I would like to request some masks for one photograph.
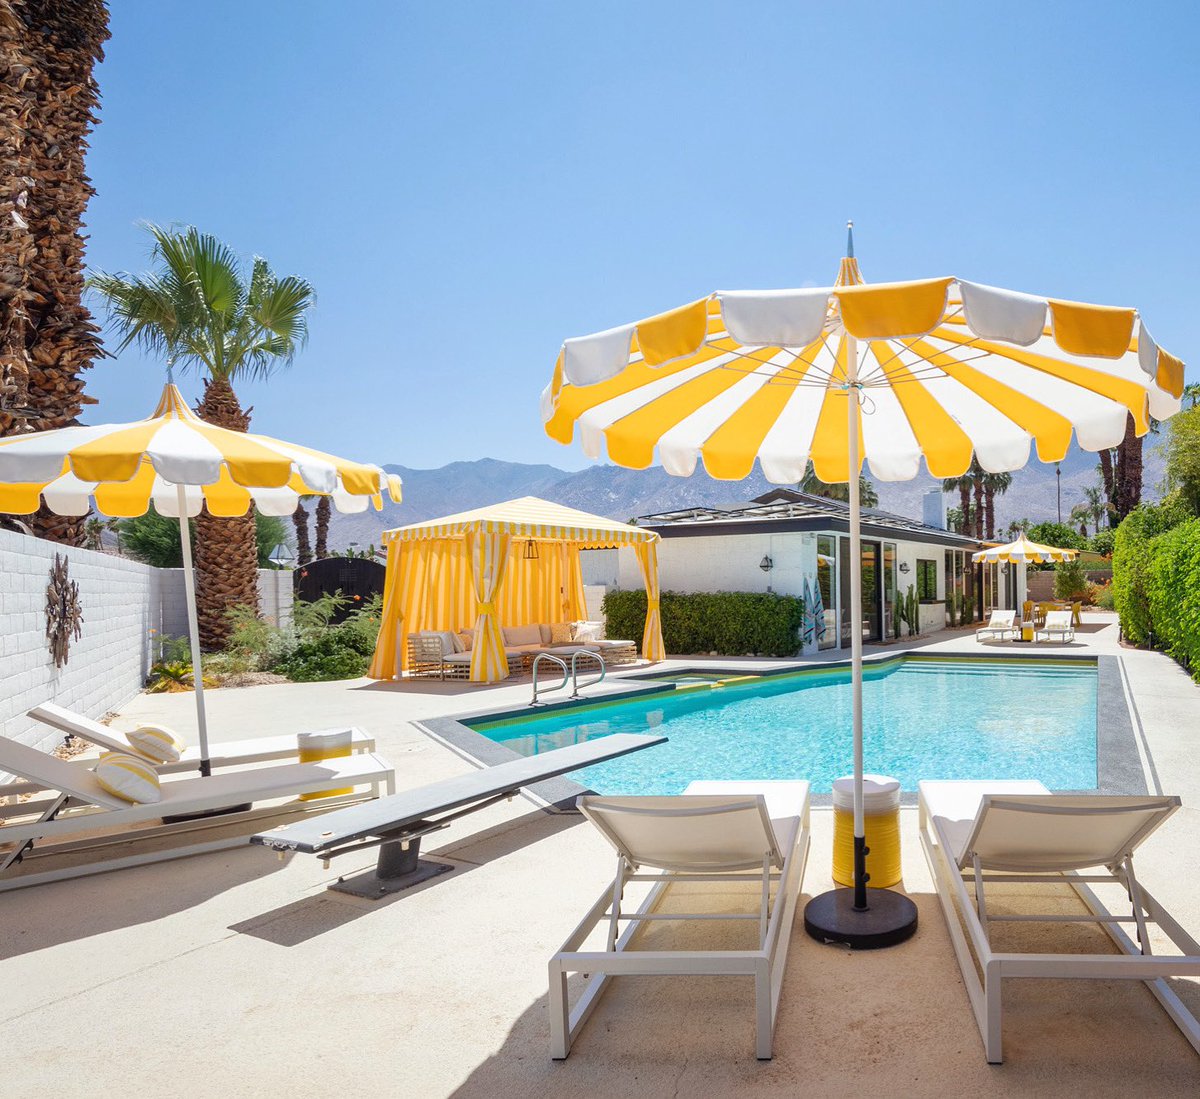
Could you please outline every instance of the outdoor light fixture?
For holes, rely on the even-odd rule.
[[[759,564],[760,569],[765,572],[769,572],[773,567],[773,561],[769,556],[765,555]]]
[[[901,573],[906,574],[910,571],[910,565],[906,562],[901,562],[898,567]]]
[[[531,537],[526,543],[523,554],[523,559],[528,560],[537,560],[539,556],[537,545]]]
[[[271,563],[281,568],[291,564],[295,559],[289,547],[286,543],[280,543],[275,546],[269,558]]]

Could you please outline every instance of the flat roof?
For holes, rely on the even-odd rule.
[[[849,532],[849,503],[789,489],[777,489],[743,504],[726,507],[695,507],[639,516],[636,524],[655,531],[663,537],[716,536],[751,532]],[[931,527],[911,518],[872,508],[863,508],[860,513],[863,534],[873,538],[919,541],[962,550],[975,550],[983,544],[976,539],[938,528]]]

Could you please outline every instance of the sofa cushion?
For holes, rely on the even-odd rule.
[[[585,643],[600,640],[604,624],[601,622],[587,621],[574,622],[573,641]]]
[[[540,646],[542,642],[540,629],[537,624],[503,628],[503,638],[506,647]]]

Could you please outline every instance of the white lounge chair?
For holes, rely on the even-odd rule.
[[[20,776],[39,789],[57,791],[56,796],[44,802],[3,809],[10,820],[0,826],[0,891],[62,878],[92,873],[248,843],[247,833],[188,843],[180,846],[147,845],[150,849],[129,855],[127,841],[156,833],[156,826],[127,830],[127,826],[157,825],[165,817],[179,817],[328,790],[368,785],[394,792],[394,770],[384,759],[369,753],[311,763],[299,763],[223,771],[207,777],[174,777],[162,781],[158,803],[134,804],[105,791],[85,761],[68,761],[0,736],[0,771]],[[118,847],[118,856],[80,862],[49,872],[5,876],[38,843],[68,842],[105,833],[101,846]],[[304,804],[310,809],[346,803],[344,798]]]
[[[977,629],[976,634],[977,641],[982,641],[986,636],[997,637],[1002,641],[1006,639],[1006,635],[1016,636],[1018,631],[1015,625],[1015,618],[1016,612],[1011,610],[993,610],[987,624]]]
[[[1181,805],[1178,796],[1051,795],[1039,781],[925,782],[919,784],[920,834],[989,1063],[1002,1062],[1002,981],[1008,978],[1120,978],[1144,981],[1194,1047],[1200,1052],[1200,1023],[1168,985],[1165,977],[1200,976],[1200,946],[1135,879],[1132,852]],[[995,923],[1016,921],[1053,923],[1095,922],[1108,933],[1121,953],[1006,953],[993,948],[990,931]],[[998,914],[989,910],[984,885],[1003,882],[1071,887],[1087,910],[1086,914]],[[1098,882],[1119,884],[1131,900],[1131,915],[1114,916],[1089,886]],[[1152,955],[1147,923],[1154,922],[1183,955]],[[1136,943],[1121,927],[1122,922],[1136,925]]]
[[[758,1059],[770,1059],[778,1004],[797,900],[810,844],[808,782],[692,782],[683,795],[671,797],[581,797],[578,807],[617,850],[617,876],[549,963],[552,1058],[564,1059],[612,975],[752,975],[755,980],[756,1053]],[[643,922],[655,920],[695,920],[744,920],[757,922],[756,946],[749,949],[711,950],[651,950],[629,949]],[[757,911],[745,914],[660,912],[655,909],[672,883],[740,881],[759,886]],[[655,882],[646,900],[633,913],[622,910],[622,893],[629,882]],[[578,972],[592,975],[574,1009],[567,1010],[567,975]],[[603,949],[584,949],[585,940],[604,922],[607,938]],[[639,872],[643,866],[660,872]]]
[[[1038,628],[1035,634],[1035,640],[1049,640],[1053,634],[1065,642],[1073,641],[1075,637],[1074,627],[1072,621],[1072,611],[1068,610],[1047,611],[1044,625]]]
[[[67,708],[48,702],[27,710],[28,716],[46,725],[110,751],[134,752],[129,743],[115,730]],[[292,759],[299,755],[298,734],[279,735],[210,745],[210,765],[215,768]],[[177,762],[155,764],[155,768],[160,775],[172,774],[198,770],[201,750],[193,745],[186,748]],[[351,727],[351,752],[367,752],[375,749],[375,738],[358,728]],[[331,732],[345,730],[325,730]]]

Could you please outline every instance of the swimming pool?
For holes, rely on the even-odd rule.
[[[576,772],[573,779],[605,794],[675,794],[697,779],[808,778],[815,793],[830,793],[833,780],[851,771],[850,670],[839,666],[728,683],[709,689],[671,690],[595,704],[493,720],[467,721],[472,730],[525,756],[619,732],[653,732],[669,736],[668,744]],[[902,657],[864,669],[864,752],[867,771],[896,776],[905,791],[915,791],[918,779],[1036,778],[1055,790],[1097,789],[1097,664],[1025,660],[947,660],[928,657]]]

